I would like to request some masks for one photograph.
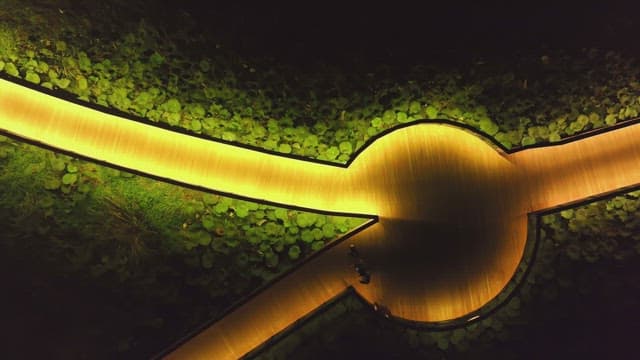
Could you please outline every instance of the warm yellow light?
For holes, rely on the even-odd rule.
[[[341,213],[360,214],[371,214],[376,210],[374,204],[364,199],[352,200],[344,190],[352,180],[345,168],[270,155],[257,151],[185,135],[101,112],[40,93],[4,80],[0,80],[0,129],[11,134],[46,145],[97,160],[186,184],[253,199]]]
[[[338,213],[377,215],[380,221],[351,238],[372,268],[372,279],[369,285],[359,284],[348,257],[346,243],[339,244],[276,283],[178,349],[171,357],[194,359],[220,359],[240,357],[351,285],[369,301],[383,304],[395,316],[418,321],[441,321],[462,317],[478,309],[496,296],[511,278],[521,259],[526,239],[526,217],[529,213],[640,184],[640,125],[631,126],[566,144],[505,154],[473,134],[449,125],[421,124],[396,130],[378,139],[346,168],[287,158],[176,133],[73,104],[0,79],[0,130],[42,144],[97,160],[178,182],[251,199]]]

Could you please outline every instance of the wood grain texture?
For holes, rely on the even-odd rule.
[[[530,209],[535,212],[577,202],[584,199],[604,195],[620,189],[634,187],[640,184],[640,125],[636,124],[565,144],[526,150],[509,155],[511,160],[522,171],[524,183],[530,198]]]
[[[295,204],[301,207],[333,211],[365,214],[371,207],[369,203],[357,203],[341,192],[327,192],[326,189],[342,189],[347,174],[344,168],[270,155],[257,151],[185,135],[101,112],[49,96],[4,80],[0,80],[0,129],[25,139],[115,165],[183,183],[258,200],[267,200],[282,204]]]
[[[220,359],[240,357],[344,290],[350,284],[368,301],[386,306],[394,316],[417,321],[434,322],[462,317],[482,307],[501,291],[514,273],[522,256],[526,240],[528,213],[551,208],[640,183],[640,125],[635,125],[566,144],[506,154],[474,134],[453,126],[440,124],[419,124],[394,131],[376,140],[346,168],[281,157],[175,133],[85,108],[0,80],[0,129],[17,136],[94,159],[183,183],[254,199],[327,211],[378,215],[380,221],[348,241],[356,244],[372,275],[370,285],[360,285],[347,253],[347,242],[339,244],[285,277],[177,349],[169,358]]]
[[[357,281],[356,274],[352,266],[352,261],[348,254],[348,242],[343,242],[330,249],[321,256],[309,262],[292,274],[275,283],[222,319],[206,329],[166,358],[185,359],[237,359],[285,329],[299,319],[312,312],[318,307],[343,292],[348,285]],[[355,235],[353,239],[359,243],[377,238],[382,228],[375,225]]]

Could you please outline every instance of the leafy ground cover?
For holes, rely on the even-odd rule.
[[[292,67],[267,58],[242,58],[221,38],[204,37],[186,14],[163,14],[151,2],[97,1],[5,1],[0,8],[0,71],[44,87],[64,90],[76,97],[207,136],[328,161],[343,162],[370,137],[396,125],[423,118],[447,118],[476,127],[510,148],[555,140],[638,116],[640,103],[637,60],[612,52],[591,49],[576,53],[542,51],[505,56],[456,54],[454,59],[409,67],[354,62],[348,69],[323,62]],[[203,321],[353,226],[355,221],[278,209],[186,190],[55,154],[2,138],[0,143],[3,271],[18,309],[11,318],[15,327],[15,344],[25,344],[36,323],[70,324],[65,331],[47,326],[38,339],[52,339],[39,350],[56,351],[59,358],[89,356],[135,357],[155,352],[198,322]],[[602,264],[634,258],[627,239],[637,232],[614,234],[615,244],[600,242],[594,232],[589,247],[577,241],[572,231],[616,217],[627,205],[564,213],[544,226],[547,235],[560,239],[555,252],[542,253],[541,258],[565,264],[537,279],[553,280],[560,271],[601,271],[603,277],[614,272]],[[463,336],[450,334],[422,335],[402,328],[415,348],[437,343],[441,351],[455,351],[474,342]],[[526,320],[498,315],[463,334],[485,335],[487,346],[501,340],[504,324]],[[553,290],[537,290],[531,283],[531,302],[553,295]],[[526,302],[524,297],[503,310],[518,315]],[[610,225],[607,231],[626,228]],[[593,260],[590,266],[578,265]]]
[[[72,293],[94,294],[89,307],[85,302],[74,311],[91,314],[98,326],[84,323],[82,327],[94,329],[81,335],[75,340],[110,358],[120,351],[132,355],[149,355],[206,319],[219,315],[226,308],[346,232],[362,223],[363,219],[329,216],[275,207],[208,194],[163,183],[76,159],[1,137],[0,201],[3,205],[0,223],[3,229],[2,260],[13,265],[4,275],[9,283],[24,282],[33,285],[29,291],[39,307],[50,308],[60,304],[47,302],[58,286],[66,288]],[[74,312],[73,305],[84,302],[62,293],[62,300],[69,308],[65,315]],[[68,342],[70,333],[47,335],[53,345],[60,335],[62,343]],[[61,357],[96,356],[90,353],[63,353]],[[65,324],[64,315],[55,316],[58,325]],[[24,313],[17,311],[15,321],[21,323]],[[41,281],[28,281],[29,276],[21,274],[31,274]],[[75,346],[64,350],[74,352]]]
[[[442,331],[409,328],[390,321],[366,307],[360,299],[353,295],[341,299],[274,344],[250,356],[255,359],[316,358],[374,358],[407,359],[441,358],[448,359],[510,359],[577,358],[593,359],[612,357],[626,358],[635,355],[634,334],[638,331],[640,288],[637,273],[640,269],[640,193],[636,191],[543,216],[540,226],[541,242],[537,258],[527,279],[505,306],[484,320],[452,330]]]
[[[156,27],[148,20],[109,23],[96,17],[112,18],[117,10],[104,5],[86,11],[70,10],[52,15],[41,9],[26,7],[7,8],[2,14],[3,25],[0,31],[0,70],[46,87],[64,89],[84,100],[115,108],[197,133],[277,151],[332,161],[343,162],[370,137],[394,125],[424,118],[447,118],[474,126],[510,148],[545,141],[553,142],[582,131],[614,124],[618,121],[638,116],[640,108],[637,60],[616,53],[589,49],[577,54],[557,53],[522,54],[504,58],[499,55],[466,57],[462,55],[452,61],[401,69],[382,65],[355,64],[347,71],[321,63],[296,69],[264,59],[244,59],[224,47],[193,35],[194,25],[184,20],[179,30],[168,33],[166,29]],[[42,23],[54,22],[44,30]]]

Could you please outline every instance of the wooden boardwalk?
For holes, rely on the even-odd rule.
[[[231,359],[240,357],[341,292],[351,284],[366,300],[386,306],[394,316],[417,321],[434,322],[462,317],[476,310],[494,298],[510,280],[523,254],[527,229],[527,214],[640,184],[640,125],[629,126],[566,144],[526,150],[508,154],[472,133],[453,126],[440,124],[421,124],[396,130],[376,140],[346,168],[282,157],[211,141],[200,139],[120,118],[66,102],[0,79],[0,130],[45,145],[168,180],[253,199],[320,210],[379,216],[379,222],[325,252],[274,284],[190,340],[167,357],[191,359]],[[350,242],[356,244],[372,275],[370,285],[359,285],[347,247]]]

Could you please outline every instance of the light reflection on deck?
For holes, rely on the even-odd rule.
[[[176,350],[170,357],[192,359],[223,359],[240,357],[341,292],[350,284],[368,301],[384,305],[395,316],[411,320],[433,322],[459,318],[476,310],[494,298],[504,287],[514,273],[522,256],[527,234],[526,214],[640,184],[640,125],[631,126],[566,144],[505,154],[473,134],[448,125],[421,124],[393,131],[377,140],[346,168],[282,157],[180,134],[114,116],[48,96],[0,79],[0,129],[19,137],[90,158],[177,182],[273,203],[341,213],[378,215],[379,222],[332,248],[274,284]],[[355,243],[373,275],[369,285],[359,284],[348,253],[348,243]]]

